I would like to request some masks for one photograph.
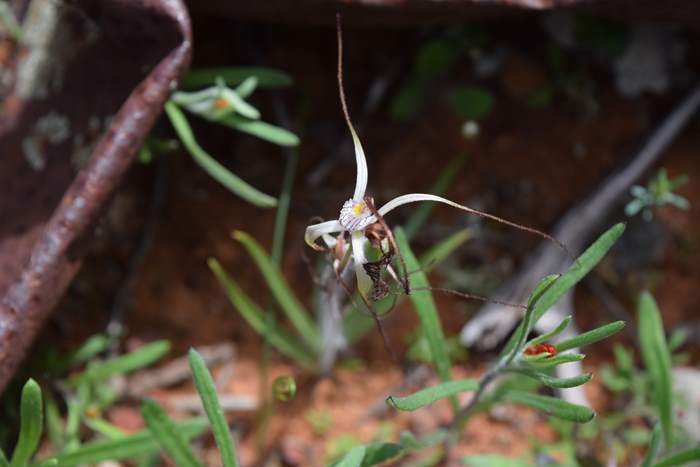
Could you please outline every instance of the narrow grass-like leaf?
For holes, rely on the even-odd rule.
[[[546,386],[559,389],[566,388],[570,388],[580,386],[588,382],[592,378],[592,374],[590,373],[583,374],[567,378],[562,378],[554,377],[546,373],[526,368],[518,368],[511,371],[523,374],[537,380]]]
[[[545,277],[537,284],[531,293],[528,302],[527,308],[523,319],[510,340],[500,355],[505,356],[505,364],[512,362],[520,351],[521,352],[526,339],[533,327],[536,321],[534,318],[536,304],[543,294],[553,286],[560,276],[553,274]]]
[[[147,426],[163,449],[178,467],[201,467],[201,463],[197,459],[191,449],[185,437],[176,428],[174,423],[156,401],[149,399],[142,401],[141,411]]]
[[[197,390],[199,394],[206,414],[211,424],[214,437],[219,450],[222,461],[223,467],[238,467],[236,451],[229,427],[218,399],[217,391],[210,373],[204,361],[198,352],[194,349],[190,349],[189,354],[189,362]]]
[[[233,238],[241,243],[254,261],[264,278],[268,286],[287,317],[307,345],[316,350],[320,349],[320,334],[310,314],[303,306],[287,283],[279,268],[255,239],[243,231],[233,231]]]
[[[691,462],[700,460],[700,446],[667,456],[654,465],[654,467],[669,467],[685,465]]]
[[[60,452],[63,446],[64,437],[63,436],[63,425],[58,406],[55,400],[51,396],[49,392],[45,400],[45,422],[48,435],[54,450],[54,452]]]
[[[463,229],[451,235],[445,239],[434,245],[423,254],[419,260],[422,269],[426,272],[430,272],[472,236],[468,229]],[[355,342],[376,326],[375,321],[369,316],[350,307],[346,311],[343,327],[345,331],[346,337],[350,343]],[[379,301],[374,304],[375,311],[380,316],[389,310],[392,306],[397,305],[404,299],[405,295],[399,295],[394,303],[394,298],[388,297]],[[358,296],[354,301],[356,303],[361,303]]]
[[[478,389],[478,381],[471,379],[465,379],[461,380],[444,382],[438,385],[423,389],[405,397],[396,397],[390,396],[386,399],[386,403],[390,406],[399,410],[406,411],[413,411],[432,403],[438,400],[455,395],[461,392],[474,391]]]
[[[392,461],[396,462],[398,457],[404,453],[404,449],[402,445],[394,443],[378,442],[377,443],[373,443],[366,446],[365,454],[362,460],[361,467],[369,467],[377,465],[386,465],[387,462]]]
[[[10,467],[10,465],[2,449],[0,447],[0,467]]]
[[[422,255],[420,256],[419,261],[423,269],[429,271],[448,257],[458,248],[471,238],[471,231],[468,229],[463,229],[452,234],[448,237],[435,244]],[[425,203],[420,206],[430,206],[434,203]]]
[[[120,428],[100,418],[96,418],[86,417],[84,421],[86,426],[88,426],[93,431],[102,435],[106,438],[112,440],[125,439],[129,434]]]
[[[107,349],[109,345],[109,339],[104,334],[98,334],[92,336],[85,341],[76,351],[72,353],[68,359],[69,366],[76,366],[89,360]]]
[[[180,85],[184,89],[190,89],[210,86],[215,82],[218,77],[222,78],[228,86],[234,86],[242,83],[253,76],[257,81],[259,87],[275,88],[286,87],[292,83],[291,77],[284,72],[269,68],[251,67],[218,67],[216,68],[204,68],[192,70],[185,75]]]
[[[645,291],[640,295],[638,307],[638,330],[641,352],[644,363],[651,377],[655,403],[658,409],[662,430],[664,435],[665,445],[667,449],[673,446],[673,432],[671,358],[665,338],[663,323],[656,301],[650,293]]]
[[[212,177],[223,185],[233,193],[254,205],[261,207],[274,207],[277,202],[275,198],[261,192],[238,177],[227,169],[201,148],[197,142],[184,114],[173,101],[168,101],[165,105],[165,110],[175,131],[185,147],[196,163]]]
[[[438,178],[427,193],[442,196],[446,193],[452,183],[466,162],[467,154],[462,154],[453,158],[447,166],[443,169]],[[435,203],[423,203],[416,208],[406,222],[404,228],[409,241],[422,228],[435,206]]]
[[[292,132],[283,128],[275,126],[260,120],[254,120],[235,115],[229,115],[216,122],[229,127],[247,133],[277,145],[290,147],[299,145],[299,138]]]
[[[236,87],[235,92],[238,96],[244,99],[250,96],[258,86],[258,81],[254,76],[246,79],[239,85]]]
[[[338,462],[333,467],[358,467],[362,465],[362,462],[366,452],[366,449],[364,445],[360,445],[353,448]]]
[[[480,454],[478,455],[468,455],[463,458],[463,464],[467,467],[532,467],[533,463],[523,460],[511,458],[494,454]]]
[[[69,383],[69,387],[76,387],[86,381],[98,381],[105,380],[117,374],[124,374],[144,368],[154,363],[167,354],[171,347],[169,341],[161,340],[146,345],[130,353],[113,358],[88,367],[83,373],[71,379]]]
[[[562,352],[567,350],[592,344],[608,337],[618,332],[623,329],[625,325],[625,321],[616,321],[578,335],[572,338],[559,343],[555,346],[558,352]]]
[[[566,363],[582,361],[585,357],[585,354],[575,353],[569,353],[565,354],[561,354],[551,357],[544,358],[540,360],[532,359],[524,359],[534,367],[538,369],[544,369],[551,368],[558,365]]]
[[[142,456],[157,453],[161,450],[159,443],[148,430],[142,430],[119,440],[97,441],[84,444],[73,451],[62,453],[55,457],[58,467],[71,467],[81,465],[93,465],[106,460],[123,460],[132,459]],[[202,418],[194,418],[176,425],[176,429],[185,439],[189,440],[202,434],[206,428],[208,422]],[[37,466],[46,467],[46,461],[40,461]]]
[[[650,443],[641,467],[652,467],[653,463],[657,456],[659,452],[661,437],[661,426],[657,423],[654,427],[652,432],[651,439]]]
[[[465,86],[458,87],[451,92],[450,97],[450,104],[453,110],[464,118],[471,119],[482,119],[490,112],[493,106],[493,97],[489,91],[485,88],[476,86]]]
[[[43,428],[43,410],[42,395],[40,387],[33,379],[29,379],[25,384],[22,390],[20,406],[20,428],[18,441],[10,463],[11,467],[22,467],[27,466],[38,446],[41,436]]]
[[[411,278],[411,287],[426,290],[411,291],[410,298],[419,317],[421,324],[421,331],[428,341],[434,364],[440,377],[443,382],[451,380],[450,371],[450,359],[445,343],[445,337],[443,332],[439,315],[431,292],[427,290],[430,286],[425,272],[421,270],[420,264],[410,248],[407,237],[401,227],[395,229],[394,234],[400,251],[403,256],[409,271],[415,271]]]
[[[525,348],[547,342],[563,332],[572,320],[572,316],[570,315],[562,320],[554,329],[531,340],[527,342],[524,346]]]
[[[576,405],[554,397],[536,394],[520,391],[508,391],[503,395],[503,399],[518,404],[527,406],[543,412],[549,415],[566,420],[578,423],[586,423],[593,419],[595,415],[594,411],[587,407]]]
[[[532,323],[536,323],[542,316],[548,310],[564,295],[598,264],[626,229],[624,224],[618,223],[603,234],[583,253],[563,275],[536,300],[532,314]],[[523,321],[506,345],[501,355],[505,356],[512,352],[517,342],[521,337],[524,323]]]
[[[311,370],[315,366],[313,353],[297,343],[295,339],[266,321],[264,312],[257,306],[228,274],[221,267],[217,260],[210,258],[208,264],[210,268],[227,294],[231,302],[248,324],[259,333],[266,336],[272,345],[285,355],[295,360],[302,366]]]

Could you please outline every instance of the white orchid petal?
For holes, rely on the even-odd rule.
[[[413,193],[404,195],[394,198],[378,209],[378,213],[383,216],[395,208],[405,204],[422,201],[430,201],[443,203],[469,213],[501,223],[521,230],[526,231],[547,239],[555,243],[566,252],[569,252],[564,245],[553,237],[536,229],[515,223],[491,214],[468,207],[442,197],[430,194],[418,193]],[[377,220],[373,218],[370,221],[374,222]]]
[[[317,239],[325,234],[339,232],[344,230],[343,226],[336,220],[333,220],[307,226],[305,233],[305,240],[308,245],[317,250],[323,250],[316,242]]]
[[[329,234],[322,234],[322,239],[325,243],[328,248],[334,248],[337,243],[336,237],[333,236]]]
[[[348,122],[353,140],[356,158],[357,174],[356,183],[353,198],[356,202],[363,200],[366,191],[368,180],[368,169],[365,154],[360,141],[352,125]]]
[[[367,298],[372,286],[372,281],[366,272],[363,266],[368,262],[364,251],[366,240],[364,233],[360,231],[356,231],[351,234],[351,238],[353,251],[352,250],[358,290],[363,297]]]

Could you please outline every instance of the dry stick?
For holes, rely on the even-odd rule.
[[[138,243],[129,260],[128,266],[121,283],[117,290],[112,304],[110,320],[106,328],[106,333],[112,340],[112,351],[116,351],[115,346],[123,331],[124,323],[133,292],[134,287],[147,255],[155,239],[163,207],[165,203],[165,197],[167,189],[167,160],[161,156],[156,162],[155,182],[152,189],[150,204]]]
[[[600,223],[616,206],[616,202],[643,173],[648,170],[690,120],[700,107],[700,85],[696,85],[680,102],[646,140],[642,146],[624,166],[607,176],[592,193],[567,212],[557,223],[554,229],[554,235],[562,240],[576,254],[582,251],[589,238],[593,236]],[[497,298],[513,301],[520,301],[526,298],[537,280],[552,271],[561,270],[567,266],[569,262],[547,244],[541,244],[527,260],[524,267],[496,293]],[[506,335],[517,321],[517,317],[509,310],[504,310],[492,305],[485,305],[472,320],[463,327],[460,340],[468,347],[478,342],[485,347],[490,347]]]

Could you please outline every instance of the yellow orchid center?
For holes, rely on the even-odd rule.
[[[357,216],[359,216],[362,214],[366,207],[364,200],[353,205],[352,210],[353,214]]]

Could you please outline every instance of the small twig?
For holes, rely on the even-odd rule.
[[[617,205],[617,201],[626,193],[630,186],[648,170],[695,114],[700,106],[700,86],[697,86],[688,94],[648,138],[646,142],[630,161],[619,170],[606,177],[594,192],[568,211],[557,223],[553,236],[568,246],[571,252],[575,254],[580,253],[598,228],[600,223]],[[524,267],[495,294],[497,299],[512,302],[523,302],[538,280],[548,274],[565,269],[571,263],[561,253],[546,242],[540,245],[535,252],[526,262]],[[475,317],[463,327],[460,337],[462,343],[466,346],[478,345],[483,348],[493,347],[508,333],[517,322],[519,317],[517,312],[499,305],[487,304],[480,309]]]
[[[134,286],[147,254],[155,238],[167,190],[167,173],[166,160],[163,156],[156,159],[156,170],[155,179],[151,193],[150,203],[138,243],[130,258],[124,277],[114,297],[111,311],[110,320],[106,328],[106,332],[113,342],[117,342],[123,331],[124,321],[133,293]]]
[[[175,412],[185,412],[204,413],[201,399],[198,394],[185,394],[183,395],[169,395],[163,402],[168,408]],[[258,401],[254,397],[246,396],[223,394],[216,394],[223,411],[234,411],[238,412],[247,411],[255,411],[258,407]]]
[[[191,378],[191,374],[188,357],[186,355],[176,359],[165,365],[159,368],[142,370],[129,377],[125,389],[125,396],[135,399],[140,399],[147,395],[154,390],[169,387],[186,381]],[[197,349],[208,367],[216,366],[227,362],[233,359],[235,353],[234,346],[228,342],[214,345],[202,347]]]

